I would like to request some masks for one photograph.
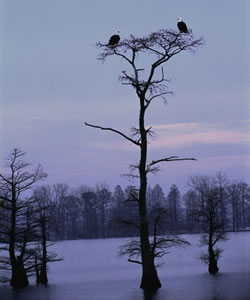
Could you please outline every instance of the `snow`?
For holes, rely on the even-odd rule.
[[[53,246],[55,252],[60,256],[64,256],[64,261],[51,264],[48,276],[50,281],[48,287],[36,286],[33,281],[28,288],[20,290],[13,290],[6,284],[0,286],[0,299],[27,300],[39,299],[54,300],[106,300],[178,300],[212,300],[250,300],[250,232],[228,233],[229,240],[220,244],[224,251],[219,263],[220,272],[215,276],[208,274],[207,267],[198,258],[202,248],[198,246],[199,235],[193,234],[183,235],[192,245],[185,249],[175,249],[163,259],[165,264],[157,270],[163,287],[154,295],[145,295],[139,287],[141,275],[141,267],[136,264],[128,263],[125,258],[118,257],[118,247],[128,239],[109,239],[66,241],[59,242]]]

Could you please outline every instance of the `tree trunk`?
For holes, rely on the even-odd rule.
[[[242,199],[242,220],[243,218],[242,224],[244,230],[246,226],[245,208],[245,198],[243,194]]]
[[[28,279],[27,276],[26,271],[23,264],[23,260],[21,256],[18,256],[16,263],[13,267],[12,265],[12,274],[11,283],[9,284],[15,288],[23,288],[29,285]]]
[[[144,103],[144,98],[141,98],[141,104],[139,124],[141,137],[141,144],[140,159],[139,170],[140,178],[139,201],[139,210],[141,223],[140,230],[141,255],[142,261],[142,278],[140,288],[147,290],[154,290],[160,288],[161,286],[154,263],[154,257],[150,247],[149,235],[148,220],[146,201],[147,179],[146,165],[147,155],[147,133],[144,127],[144,116],[145,112]]]
[[[213,247],[209,246],[209,265],[208,269],[209,273],[215,275],[219,270],[218,266],[217,265],[217,261],[215,257],[214,250],[213,252]]]
[[[47,271],[46,264],[42,266],[39,276],[38,283],[40,283],[46,285],[47,285],[48,281],[47,275]]]
[[[216,259],[213,247],[213,236],[214,232],[213,223],[213,219],[211,215],[210,217],[210,221],[209,238],[208,250],[209,254],[209,260],[208,269],[209,273],[214,275],[215,274],[219,271],[217,264],[217,259]]]
[[[147,184],[146,177],[146,171],[144,176],[140,177],[144,180],[141,180],[139,199],[139,204],[141,221],[140,234],[141,247],[142,269],[142,277],[141,281],[140,288],[147,290],[154,290],[160,288],[161,284],[154,264],[154,257],[150,247],[149,237],[148,220],[147,212],[146,207],[146,182]]]
[[[9,254],[11,265],[12,273],[11,278],[10,285],[16,288],[21,288],[25,287],[29,284],[25,268],[24,268],[22,256],[18,256],[16,260],[15,252],[15,248],[16,228],[16,210],[17,212],[16,203],[16,195],[15,188],[16,187],[12,186],[12,201],[11,222],[10,238],[9,245]]]
[[[46,217],[44,216],[42,216],[41,221],[42,239],[42,264],[39,276],[38,283],[44,284],[46,285],[48,281],[47,274],[47,246],[46,241],[47,243],[46,228]]]
[[[38,257],[35,252],[34,264],[35,262],[35,269],[36,279],[36,283],[39,284],[39,273],[40,275],[39,271],[40,272],[39,268]]]
[[[160,281],[158,277],[157,271],[154,264],[154,259],[152,255],[152,253],[149,248],[149,250],[142,250],[143,259],[142,260],[142,277],[140,287],[141,288],[145,290],[155,290],[161,287],[161,285]]]

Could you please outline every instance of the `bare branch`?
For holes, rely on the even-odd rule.
[[[170,157],[157,160],[153,160],[149,165],[148,163],[148,167],[149,167],[153,165],[157,164],[161,162],[165,162],[178,161],[185,161],[189,160],[196,161],[198,160],[194,158],[179,158],[176,156],[172,156]]]
[[[164,92],[156,94],[148,99],[145,99],[146,103],[146,108],[149,106],[152,101],[153,100],[157,98],[162,98],[165,104],[166,104],[167,101],[165,96],[167,95],[171,95],[174,93],[170,92]]]
[[[142,262],[136,260],[128,259],[129,262],[134,263],[141,264],[142,266]]]
[[[111,131],[116,133],[120,135],[134,144],[138,146],[142,145],[140,143],[140,142],[134,140],[129,137],[123,133],[119,131],[112,128],[107,128],[95,125],[90,124],[86,122],[85,121],[85,125],[90,127],[97,128],[103,130]]]
[[[130,173],[125,173],[120,176],[125,178],[126,176],[128,179],[129,180],[132,182],[135,180],[133,179],[138,179],[139,177],[139,175],[137,175]]]

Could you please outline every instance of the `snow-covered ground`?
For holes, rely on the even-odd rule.
[[[0,285],[0,299],[6,300],[10,299],[17,300],[38,300],[42,299],[55,300],[147,300],[177,300],[182,299],[189,300],[250,300],[250,232],[228,233],[229,240],[220,244],[224,249],[223,255],[219,262],[220,273],[214,277],[208,274],[207,267],[198,259],[201,249],[198,245],[199,235],[183,235],[192,245],[185,249],[175,249],[163,259],[166,263],[158,271],[162,286],[155,295],[145,295],[139,287],[141,275],[141,269],[139,265],[126,262],[126,258],[119,258],[117,254],[119,248],[127,239],[84,240],[59,242],[52,247],[58,255],[64,257],[64,261],[51,264],[49,272],[49,287],[37,286],[32,281],[28,288],[21,290],[13,290],[7,285]]]

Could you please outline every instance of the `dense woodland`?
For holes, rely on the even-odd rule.
[[[34,190],[34,196],[47,205],[49,212],[50,219],[48,232],[50,240],[83,239],[138,236],[138,228],[139,224],[138,215],[138,209],[136,200],[137,190],[135,186],[128,186],[124,189],[118,184],[112,192],[107,185],[96,186],[95,188],[85,186],[81,186],[77,189],[71,190],[67,184],[56,184],[54,185],[44,185],[39,187]],[[157,234],[178,233],[197,233],[202,231],[202,223],[197,217],[197,213],[202,205],[202,198],[204,198],[205,188],[194,186],[193,182],[205,177],[199,176],[190,178],[189,183],[190,187],[182,196],[177,185],[172,185],[167,193],[164,193],[163,188],[158,183],[153,187],[148,186],[147,193],[148,212],[151,219],[150,233],[153,234],[153,221],[156,211],[161,209],[162,213],[161,220],[161,225]],[[220,201],[217,210],[225,231],[236,231],[245,230],[250,228],[250,186],[246,183],[242,181],[237,181],[229,182],[225,175],[219,174],[214,177],[214,187],[216,190]]]

